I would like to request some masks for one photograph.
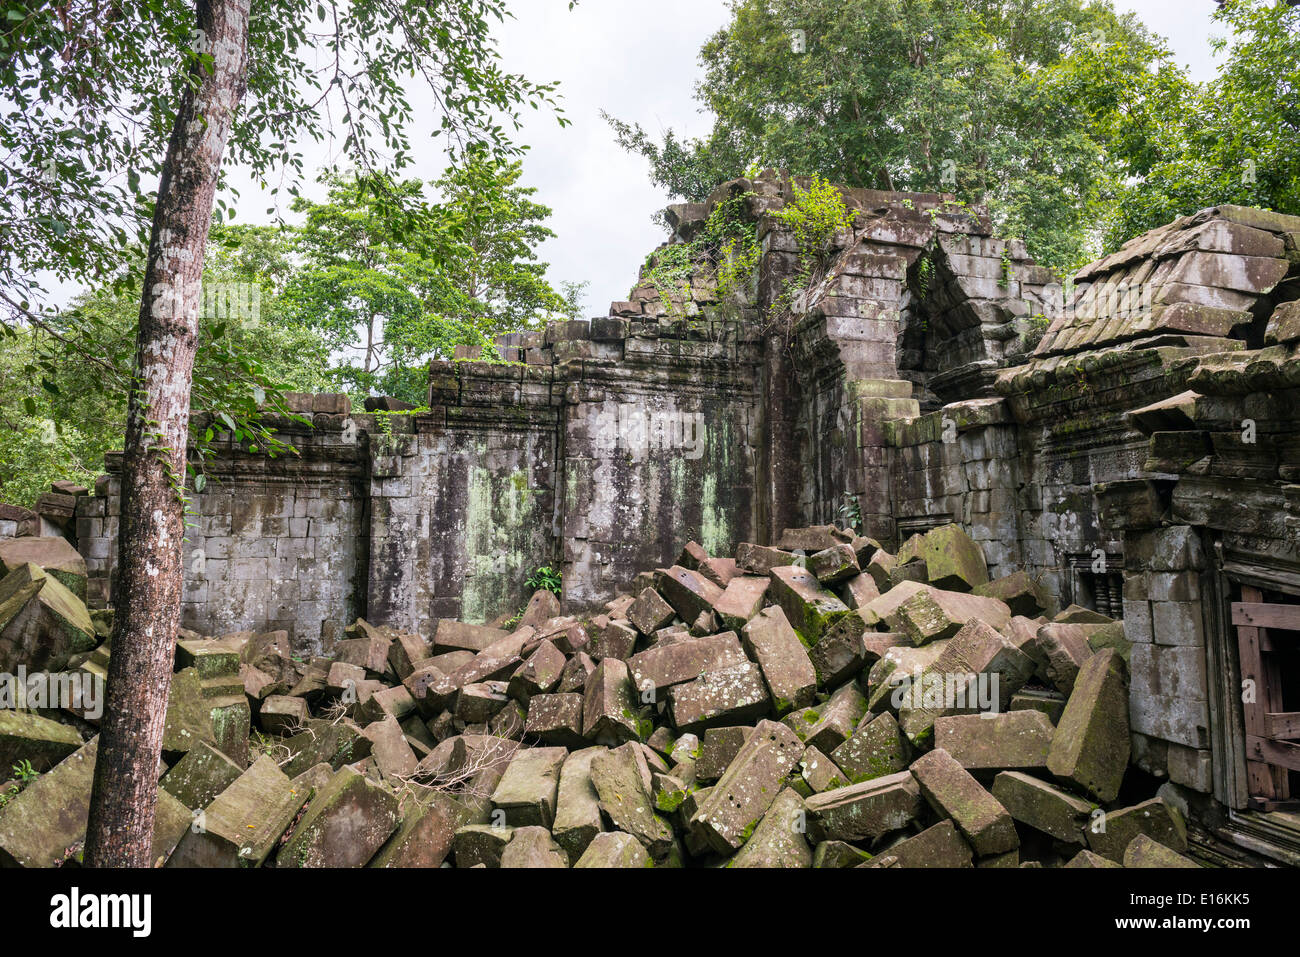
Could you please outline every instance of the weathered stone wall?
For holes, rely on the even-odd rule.
[[[889,423],[911,419],[947,400],[990,395],[997,371],[1028,351],[1029,314],[1044,301],[1053,276],[1030,261],[1022,243],[994,240],[988,214],[962,206],[949,196],[846,190],[846,205],[857,213],[853,229],[835,238],[824,269],[796,305],[790,344],[799,394],[802,477],[796,511],[802,523],[838,521],[847,498],[857,503],[866,533],[886,542],[906,537],[898,528],[886,427]],[[794,236],[778,222],[765,220],[763,307],[771,309],[774,292],[794,268]],[[778,182],[774,191],[781,202],[791,195],[795,182]]]
[[[1245,844],[1278,839],[1258,818],[1242,812],[1249,798],[1242,710],[1243,679],[1229,608],[1247,586],[1263,591],[1269,601],[1300,603],[1300,394],[1300,327],[1285,325],[1291,309],[1284,304],[1271,315],[1269,347],[1249,353],[1225,352],[1188,357],[1172,364],[1168,376],[1173,398],[1133,410],[1129,418],[1146,439],[1145,477],[1135,477],[1099,488],[1097,495],[1110,524],[1124,534],[1126,571],[1124,602],[1126,634],[1135,643],[1132,664],[1133,723],[1145,762],[1154,772],[1214,797],[1236,811],[1223,825],[1225,835]]]
[[[555,410],[549,406],[549,383],[534,370],[497,366],[476,377],[468,377],[464,405],[439,405],[428,415],[396,417],[391,435],[372,435],[369,591],[366,614],[375,621],[395,623],[431,639],[439,618],[491,619],[518,599],[524,579],[535,566],[550,564],[554,550],[552,532],[557,443]],[[504,394],[510,401],[499,408],[479,403]],[[524,399],[525,385],[536,393]]]
[[[507,365],[471,360],[433,363],[429,414],[402,418],[403,433],[372,437],[370,616],[431,635],[439,618],[489,620],[518,606],[526,596],[524,581],[537,566],[548,565],[564,571],[566,600],[578,608],[605,599],[643,568],[663,564],[692,536],[723,554],[754,535],[755,440],[759,432],[759,353],[754,342],[740,340],[735,322],[690,329],[683,323],[614,319],[560,325],[519,339],[512,347],[529,361]]]
[[[1223,207],[1189,217],[1132,243],[1123,254],[1082,270],[1078,280],[1096,285],[1056,319],[1034,356],[1010,361],[991,383],[995,399],[948,403],[931,413],[890,422],[885,430],[893,449],[892,498],[900,537],[928,522],[959,520],[982,544],[992,567],[1014,554],[1058,596],[1123,618],[1132,648],[1130,694],[1134,762],[1144,770],[1218,802],[1193,809],[1222,836],[1248,849],[1298,848],[1297,842],[1249,811],[1238,642],[1228,610],[1247,584],[1282,602],[1300,602],[1300,425],[1300,332],[1295,301],[1300,295],[1300,218]],[[939,401],[947,397],[934,375],[923,382]]]
[[[714,554],[732,554],[736,545],[754,537],[756,443],[760,433],[759,354],[754,342],[741,339],[736,323],[715,323],[693,337],[687,327],[677,330],[641,323],[628,326],[628,337],[615,341],[622,355],[568,361],[559,368],[568,384],[564,404],[564,500],[557,516],[566,581],[565,598],[583,604],[607,599],[639,570],[667,563],[693,537]]]
[[[184,552],[183,626],[209,634],[249,630],[288,630],[297,650],[315,654],[342,636],[343,626],[365,610],[369,495],[367,485],[367,422],[351,417],[345,396],[318,396],[316,413],[308,406],[300,409],[309,425],[287,420],[279,423],[281,438],[299,452],[274,458],[233,447],[228,434],[214,443],[214,457],[205,468],[207,483],[202,492],[189,491],[190,505]],[[98,484],[94,495],[78,499],[78,545],[88,564],[90,606],[103,608],[111,599],[120,508],[119,461],[109,456],[107,477]]]
[[[313,428],[284,421],[283,436],[300,454],[272,460],[218,442],[203,493],[191,493],[194,525],[186,545],[185,626],[207,633],[283,627],[304,655],[328,649],[358,615],[432,636],[441,617],[486,621],[518,608],[527,596],[525,581],[536,567],[548,565],[564,571],[566,601],[575,609],[604,600],[642,569],[670,563],[684,542],[694,537],[719,555],[756,536],[758,443],[762,430],[762,348],[735,320],[700,324],[641,316],[556,325],[503,348],[527,362],[441,361],[431,367],[429,411],[416,414],[352,414],[345,396],[294,397],[309,413],[313,402],[339,411],[314,414]],[[109,601],[117,526],[117,462],[110,459],[108,479],[82,504],[80,538],[99,605]]]
[[[906,422],[890,422],[887,432],[892,454],[893,497],[901,537],[952,522],[960,523],[984,551],[992,578],[1024,567],[1021,519],[1025,504],[1033,502],[1033,488],[1022,477],[1018,430],[1004,402],[997,399],[978,399],[949,406]]]

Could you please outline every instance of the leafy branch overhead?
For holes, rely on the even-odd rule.
[[[420,181],[337,174],[327,176],[328,198],[320,204],[301,198],[294,205],[304,218],[303,227],[228,225],[213,228],[202,285],[206,289],[193,382],[195,408],[215,411],[194,434],[191,445],[201,465],[221,431],[246,448],[285,452],[258,414],[287,390],[301,392],[348,391],[359,401],[372,391],[420,404],[425,400],[427,360],[450,357],[457,345],[479,345],[504,332],[535,327],[549,317],[582,318],[585,283],[565,283],[562,293],[550,288],[534,248],[553,234],[544,222],[551,210],[530,200],[533,190],[520,184],[520,162],[498,160],[480,150],[432,184],[437,200],[429,200]],[[61,359],[63,345],[38,327],[4,327],[11,345],[0,357],[0,423],[0,500],[28,505],[56,479],[91,481],[100,469],[104,452],[121,447],[128,379],[110,377],[129,365],[139,310],[139,290],[108,285],[78,297],[69,309],[50,319],[80,350],[105,358],[104,368]],[[33,368],[39,368],[47,388],[32,396]]]
[[[10,100],[0,134],[0,284],[10,308],[36,305],[41,288],[33,277],[42,272],[89,284],[141,266],[155,187],[184,74],[175,67],[193,58],[211,61],[206,39],[194,27],[192,3],[166,0],[126,4],[76,0],[57,5],[17,0],[7,5],[0,33],[0,83]],[[509,14],[503,0],[462,0],[450,5],[401,0],[352,0],[347,4],[309,0],[261,0],[250,22],[248,91],[231,135],[227,164],[247,168],[270,193],[297,196],[305,173],[303,155],[285,144],[337,139],[347,160],[366,173],[403,170],[412,160],[409,132],[417,118],[405,77],[420,77],[434,94],[439,127],[454,155],[481,148],[505,157],[522,152],[508,137],[520,128],[522,108],[547,105],[567,124],[556,102],[554,83],[535,83],[503,68],[489,31]],[[216,206],[219,221],[235,214],[224,197]]]
[[[68,363],[88,363],[97,370],[88,386],[119,396],[131,389],[132,349],[98,349],[115,334],[79,305],[62,311],[49,302],[51,281],[129,297],[140,289],[156,193],[181,94],[226,52],[195,26],[195,5],[187,0],[143,0],[137,3],[73,0],[55,5],[31,0],[6,2],[0,27],[0,86],[6,93],[0,132],[0,328],[8,335],[35,331],[24,372],[50,396]],[[553,83],[534,82],[502,65],[491,30],[510,15],[504,0],[461,0],[437,5],[418,0],[257,0],[248,24],[249,64],[241,107],[235,115],[222,171],[239,166],[272,195],[298,196],[308,168],[295,143],[328,143],[365,178],[395,178],[414,158],[410,132],[430,110],[412,98],[422,87],[430,93],[441,142],[454,159],[473,155],[503,162],[523,151],[512,140],[525,110],[546,107],[566,126]],[[194,409],[225,414],[266,447],[275,445],[254,414],[262,402],[282,411],[279,391],[253,354],[224,346],[214,325],[204,340],[213,375],[195,380]],[[221,224],[234,218],[238,193],[219,192],[213,218]]]

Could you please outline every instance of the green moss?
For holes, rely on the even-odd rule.
[[[628,709],[623,709],[622,716],[634,724],[636,733],[640,741],[645,742],[654,731],[654,725],[652,720],[643,713],[635,713]]]
[[[811,648],[824,633],[837,622],[848,615],[853,614],[852,610],[841,607],[834,607],[840,603],[831,601],[804,602],[804,614],[802,624],[807,632],[815,637],[810,640],[796,629],[796,633],[807,647]],[[829,611],[823,611],[822,605],[831,606]]]
[[[463,591],[462,618],[468,621],[486,621],[519,600],[521,579],[537,560],[534,538],[538,525],[536,497],[530,483],[530,474],[526,468],[492,470],[476,465],[470,465],[466,479],[465,539],[463,545],[466,569]],[[489,461],[487,443],[477,443],[470,462]]]
[[[734,550],[725,508],[720,508],[717,499],[717,475],[713,469],[704,476],[701,498],[701,544],[711,555],[728,554]],[[718,465],[717,471],[727,474],[727,467],[725,463]],[[707,442],[708,432],[706,428],[698,438]],[[725,449],[727,443],[724,439],[719,445]]]
[[[896,772],[894,753],[876,753],[869,756],[866,762],[867,767],[865,771],[850,775],[851,783],[858,784],[891,774]]]
[[[657,793],[655,801],[657,810],[666,813],[674,813],[687,797],[688,791],[680,789],[670,790]]]

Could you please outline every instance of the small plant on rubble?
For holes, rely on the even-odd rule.
[[[1023,336],[1022,348],[1026,353],[1031,352],[1039,345],[1050,325],[1050,320],[1039,312],[1026,318],[1026,330]]]
[[[547,566],[542,566],[537,568],[525,582],[526,587],[535,590],[547,590],[557,595],[561,593],[562,573]]]
[[[839,509],[841,519],[851,531],[861,532],[863,519],[858,496],[845,493],[844,500]]]
[[[728,241],[721,249],[716,274],[716,295],[719,302],[727,303],[738,295],[743,296],[747,290],[758,263],[759,251],[757,244],[744,245],[742,240],[732,240]]]
[[[0,809],[4,808],[10,801],[18,795],[34,780],[39,777],[40,773],[34,770],[29,760],[24,760],[10,767],[15,779],[0,791]]]

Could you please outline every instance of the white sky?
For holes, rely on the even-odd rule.
[[[687,135],[703,135],[709,126],[692,95],[700,70],[696,55],[703,41],[728,21],[725,0],[584,0],[570,13],[566,0],[522,0],[513,4],[516,19],[498,32],[505,66],[536,81],[559,81],[570,126],[562,129],[550,115],[531,112],[517,141],[532,146],[524,161],[524,182],[539,189],[535,198],[555,210],[549,225],[558,235],[543,247],[540,258],[550,263],[551,282],[588,280],[587,314],[603,315],[610,301],[626,297],[642,260],[664,237],[650,219],[669,199],[650,185],[645,162],[620,150],[599,113],[603,109],[624,120],[639,122],[651,133],[670,127]],[[1178,62],[1189,68],[1197,80],[1213,75],[1209,38],[1214,0],[1116,0],[1116,9],[1135,11],[1152,30],[1168,38]],[[427,181],[436,177],[444,166],[440,147],[431,143],[409,174]],[[263,221],[269,204],[244,184],[239,209],[251,222]],[[327,163],[328,151],[312,146],[307,165]],[[247,183],[236,173],[232,182]]]

